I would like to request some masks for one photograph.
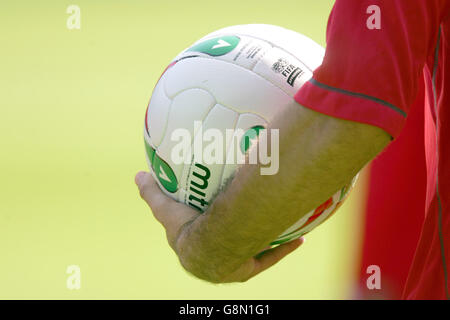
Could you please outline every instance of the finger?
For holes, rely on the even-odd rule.
[[[139,189],[142,198],[149,206],[156,219],[166,227],[171,226],[175,228],[180,224],[183,224],[187,221],[198,215],[198,213],[193,209],[172,199],[162,192],[156,181],[150,173],[140,171],[135,178],[135,182]]]
[[[255,259],[255,265],[254,272],[253,276],[271,267],[281,260],[286,256],[298,248],[302,244],[304,243],[304,238],[300,238],[281,245],[273,249],[267,251],[263,255],[259,255],[259,257]]]
[[[265,248],[260,252],[254,256],[255,259],[259,259],[273,248],[273,246],[269,246]]]
[[[170,200],[161,190],[157,184],[157,183],[150,173],[141,171],[142,172],[137,173],[135,177],[135,182],[139,189],[141,198],[149,205],[152,210],[158,211],[167,206],[167,205]]]

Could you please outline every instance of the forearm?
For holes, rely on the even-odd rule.
[[[198,277],[214,282],[219,282],[236,269],[245,261],[263,249],[280,234],[309,211],[325,201],[328,197],[350,181],[362,167],[380,152],[389,141],[389,136],[383,131],[377,128],[328,117],[297,105],[290,109],[273,122],[271,128],[280,128],[279,171],[277,175],[260,175],[259,166],[247,165],[242,167],[228,186],[215,200],[206,213],[184,226],[177,237],[176,250],[184,267]]]

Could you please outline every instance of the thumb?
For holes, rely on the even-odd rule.
[[[139,190],[141,198],[149,205],[151,209],[156,211],[165,206],[171,200],[163,194],[156,181],[150,173],[141,171],[136,174],[135,178],[135,182]]]
[[[184,204],[180,203],[169,197],[161,190],[155,179],[150,173],[141,171],[136,174],[135,178],[135,182],[139,190],[141,198],[147,203],[156,219],[165,226],[172,225],[177,225],[182,222],[184,223],[188,220],[198,215],[198,213],[193,209]]]

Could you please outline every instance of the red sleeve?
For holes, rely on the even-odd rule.
[[[402,131],[410,105],[414,102],[425,63],[428,57],[433,53],[437,40],[440,22],[443,17],[445,0],[337,0],[328,21],[327,38],[327,47],[323,63],[314,73],[313,78],[300,89],[295,96],[295,100],[303,106],[334,117],[369,124],[382,128],[395,138]],[[367,22],[378,22],[370,18],[376,13],[367,9],[374,5],[379,8],[380,29],[369,29]]]

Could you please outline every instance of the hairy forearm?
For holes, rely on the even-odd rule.
[[[297,105],[294,105],[272,123],[271,128],[280,128],[279,162],[279,172],[275,175],[260,175],[259,166],[253,165],[246,165],[241,168],[228,186],[215,200],[206,213],[184,225],[180,232],[176,241],[176,250],[184,267],[197,277],[213,282],[219,282],[236,269],[245,261],[262,250],[281,233],[312,209],[324,202],[327,198],[345,185],[374,157],[390,142],[389,136],[382,130],[374,127],[328,117]]]

